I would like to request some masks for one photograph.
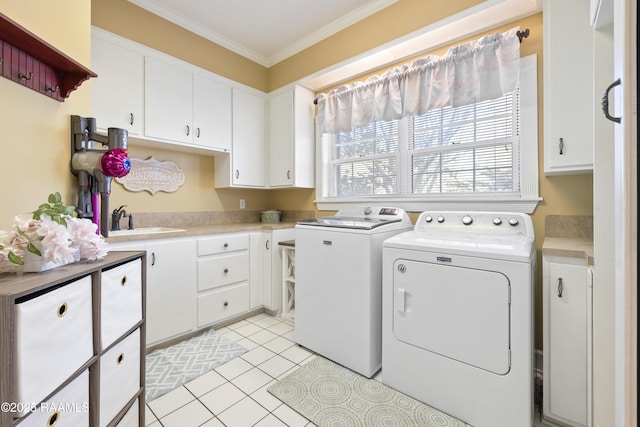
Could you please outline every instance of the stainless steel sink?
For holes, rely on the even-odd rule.
[[[131,230],[127,229],[117,230],[113,231],[109,231],[109,237],[127,236],[136,235],[150,234],[167,233],[173,233],[187,231],[183,229],[164,227],[142,227],[140,228],[136,228]]]

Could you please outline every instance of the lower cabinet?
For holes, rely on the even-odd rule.
[[[250,272],[250,262],[249,255],[250,239],[248,233],[233,233],[197,238],[197,268],[198,282],[197,305],[197,327],[200,328],[248,311],[250,302],[250,288],[249,284]]]
[[[147,257],[147,281],[148,285],[147,304],[147,329],[146,338],[149,346],[189,332],[195,329],[196,295],[197,278],[196,273],[196,243],[194,238],[155,239],[146,243]]]
[[[548,420],[576,427],[586,427],[591,425],[591,373],[592,335],[592,270],[584,260],[561,257],[543,256],[543,320],[544,350],[543,417]]]
[[[4,274],[0,275],[0,356],[1,363],[0,388],[0,402],[9,402],[0,414],[0,427],[18,426],[113,426],[122,422],[126,414],[131,413],[125,425],[144,425],[144,354],[145,342],[143,334],[145,323],[143,307],[145,303],[145,253],[138,252],[111,252],[100,262],[71,264],[42,273],[26,273],[20,276]],[[127,295],[122,305],[112,304],[114,295]]]

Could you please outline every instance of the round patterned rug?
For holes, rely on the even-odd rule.
[[[313,360],[268,388],[268,391],[284,403],[320,427],[396,427],[400,426],[449,427],[466,427],[465,423],[390,388],[376,380],[366,378],[317,355]]]

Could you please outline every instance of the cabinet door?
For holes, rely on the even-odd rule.
[[[195,144],[226,151],[231,151],[232,135],[231,131],[232,121],[231,117],[232,111],[231,87],[220,82],[195,74],[193,76],[193,117],[194,131],[193,140]]]
[[[232,184],[240,186],[263,187],[265,183],[265,103],[264,97],[233,88],[233,110],[232,175]]]
[[[144,96],[145,102],[145,137],[156,138],[187,143],[191,143],[193,130],[192,117],[192,74],[189,70],[149,57],[145,57],[145,92]]]
[[[566,0],[560,1],[544,0],[544,15],[544,144],[545,174],[555,174],[589,172],[593,170],[593,131],[594,97],[593,89],[594,79],[594,37],[593,30],[589,24],[589,3],[582,0]]]
[[[294,127],[293,123],[294,115],[294,108],[293,91],[286,91],[270,99],[269,104],[269,185],[273,187],[285,187],[293,185],[294,163]]]
[[[93,35],[92,40],[92,69],[100,76],[92,81],[92,114],[97,120],[97,126],[104,131],[110,127],[126,129],[130,135],[142,135],[143,107],[143,55]]]
[[[587,267],[549,262],[548,316],[548,348],[545,347],[545,352],[549,352],[548,361],[549,365],[545,367],[545,382],[549,382],[544,393],[549,393],[549,415],[555,419],[578,426],[587,426],[587,407],[588,345],[589,339],[588,316],[590,312],[588,305]]]
[[[194,329],[196,320],[197,264],[196,263],[196,245],[195,240],[185,240],[171,239],[171,240],[151,242],[147,242],[147,296],[146,329],[147,344],[153,344],[190,331]]]
[[[314,139],[314,120],[315,110],[313,102],[314,94],[311,90],[301,86],[296,86],[291,89],[272,97],[269,103],[269,187],[291,187],[314,188],[314,154],[315,150]]]

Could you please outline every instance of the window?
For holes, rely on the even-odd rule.
[[[449,107],[432,110],[420,116],[385,122],[377,122],[346,132],[320,134],[318,174],[318,204],[320,208],[336,209],[345,203],[389,204],[410,210],[441,209],[465,208],[511,210],[532,212],[537,202],[537,117],[535,57],[521,59],[521,88],[496,99],[455,108]]]

